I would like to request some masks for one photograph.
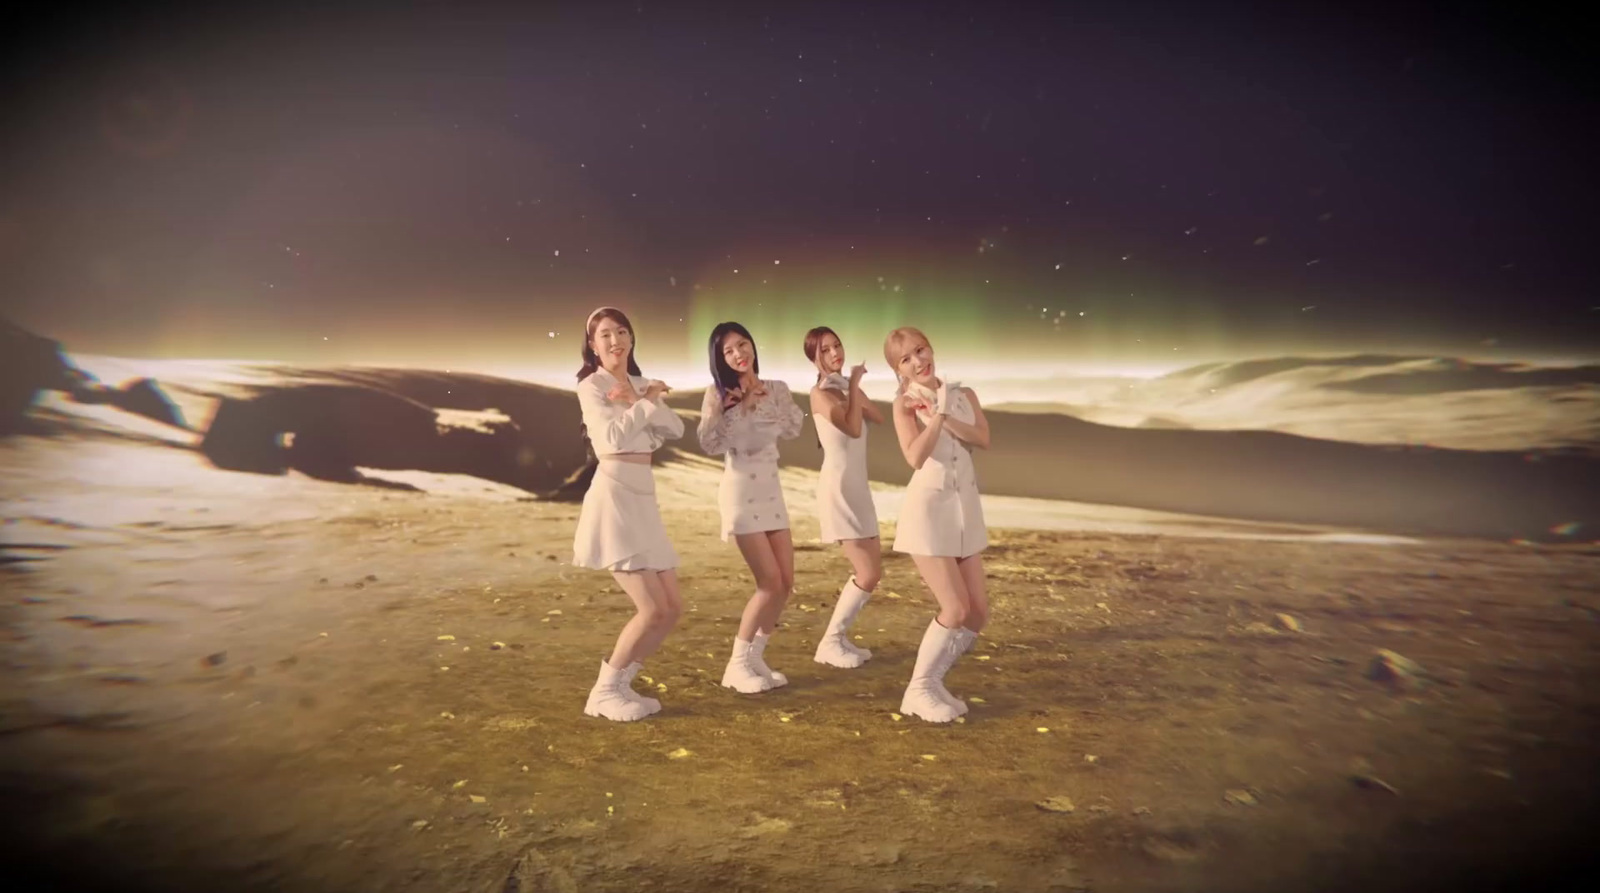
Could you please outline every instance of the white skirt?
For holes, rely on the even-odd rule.
[[[574,566],[599,570],[626,571],[676,569],[680,560],[667,535],[656,498],[653,474],[649,465],[602,459],[585,496],[574,541]]]
[[[915,482],[905,490],[893,546],[893,551],[915,555],[965,558],[983,551],[989,543],[979,494],[975,481],[968,480],[957,486],[940,488],[915,486]]]
[[[827,542],[879,537],[878,520],[864,468],[856,469],[853,475],[850,469],[832,468],[825,464],[819,477],[817,493],[817,507],[821,530],[821,539]]]
[[[726,542],[737,535],[787,529],[790,525],[775,460],[727,462],[719,484],[718,494],[721,519],[721,539]]]

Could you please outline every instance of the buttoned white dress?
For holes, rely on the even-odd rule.
[[[971,455],[966,446],[946,429],[941,429],[933,451],[921,467],[914,472],[906,488],[892,548],[897,552],[919,555],[964,558],[984,551],[989,541]],[[975,413],[964,391],[955,382],[949,385],[950,417],[968,424],[975,423]],[[908,391],[921,398],[929,408],[918,410],[917,417],[925,426],[931,422],[935,395],[913,382]]]
[[[709,455],[724,456],[724,471],[718,486],[718,501],[721,518],[721,538],[727,542],[737,535],[785,529],[791,527],[778,475],[778,440],[797,437],[805,415],[794,401],[789,387],[781,381],[763,381],[767,393],[752,404],[743,402],[723,411],[715,386],[707,389],[697,433],[702,449]]]

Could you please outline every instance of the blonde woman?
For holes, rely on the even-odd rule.
[[[988,620],[989,612],[981,553],[989,542],[969,449],[990,447],[989,427],[975,393],[936,375],[934,352],[927,338],[916,328],[905,327],[893,330],[885,341],[885,358],[900,383],[893,410],[895,428],[904,457],[914,472],[906,488],[893,549],[911,555],[923,580],[936,597],[940,611],[925,631],[900,712],[934,722],[948,722],[967,712],[966,704],[948,693],[942,681],[958,657],[967,650]]]

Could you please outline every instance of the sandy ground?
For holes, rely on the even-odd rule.
[[[666,709],[650,721],[619,725],[581,716],[585,691],[629,608],[610,578],[566,566],[577,507],[505,498],[412,493],[211,471],[192,452],[107,439],[49,445],[27,437],[0,444],[0,495],[6,504],[0,751],[8,840],[44,889],[377,891],[1022,890],[1051,891],[1536,889],[1586,856],[1596,813],[1600,583],[1596,549],[1461,541],[1353,542],[1283,528],[1283,538],[1216,536],[1169,518],[1168,534],[997,529],[987,559],[995,619],[948,681],[974,708],[964,723],[938,727],[894,715],[931,605],[909,561],[896,556],[856,631],[877,656],[859,671],[832,670],[809,659],[847,568],[800,517],[797,594],[767,657],[793,681],[779,692],[743,697],[716,686],[749,583],[736,549],[716,539],[712,473],[691,461],[661,471],[664,509],[684,561],[685,621],[645,671]],[[1363,675],[1380,648],[1421,664],[1416,687],[1386,685]],[[803,512],[807,477],[790,474],[791,505]],[[1282,612],[1302,630],[1276,629]]]

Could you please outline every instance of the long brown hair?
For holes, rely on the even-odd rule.
[[[826,326],[818,326],[811,329],[806,333],[803,344],[804,353],[808,360],[815,364],[817,353],[820,348],[821,339],[826,336],[831,335],[840,342],[842,348],[842,341],[834,330]],[[816,381],[820,383],[823,379],[823,374],[819,368]]]
[[[842,349],[842,341],[834,330],[826,326],[817,326],[807,332],[804,339],[803,348],[806,357],[815,364],[817,352],[820,348],[821,339],[828,335],[833,335],[840,343]],[[823,374],[819,368],[817,375],[817,383],[820,384],[823,380]],[[817,430],[817,444],[821,448],[820,430]],[[815,417],[812,424],[816,429]]]
[[[643,376],[635,360],[636,334],[627,316],[617,308],[607,306],[599,308],[592,312],[586,324],[581,355],[584,363],[576,375],[580,383],[600,368],[599,358],[592,348],[591,343],[594,332],[601,320],[610,319],[627,329],[634,340],[627,357],[627,371],[632,375]],[[595,459],[591,438],[588,437],[586,425],[580,424],[580,435],[584,440],[587,459]]]
[[[617,308],[607,306],[599,308],[592,312],[586,325],[581,352],[583,364],[577,374],[577,378],[580,382],[599,369],[601,365],[598,356],[591,347],[594,332],[601,320],[608,319],[612,320],[628,330],[633,341],[627,360],[627,370],[632,375],[642,375],[635,358],[637,340],[636,333],[627,316]]]

